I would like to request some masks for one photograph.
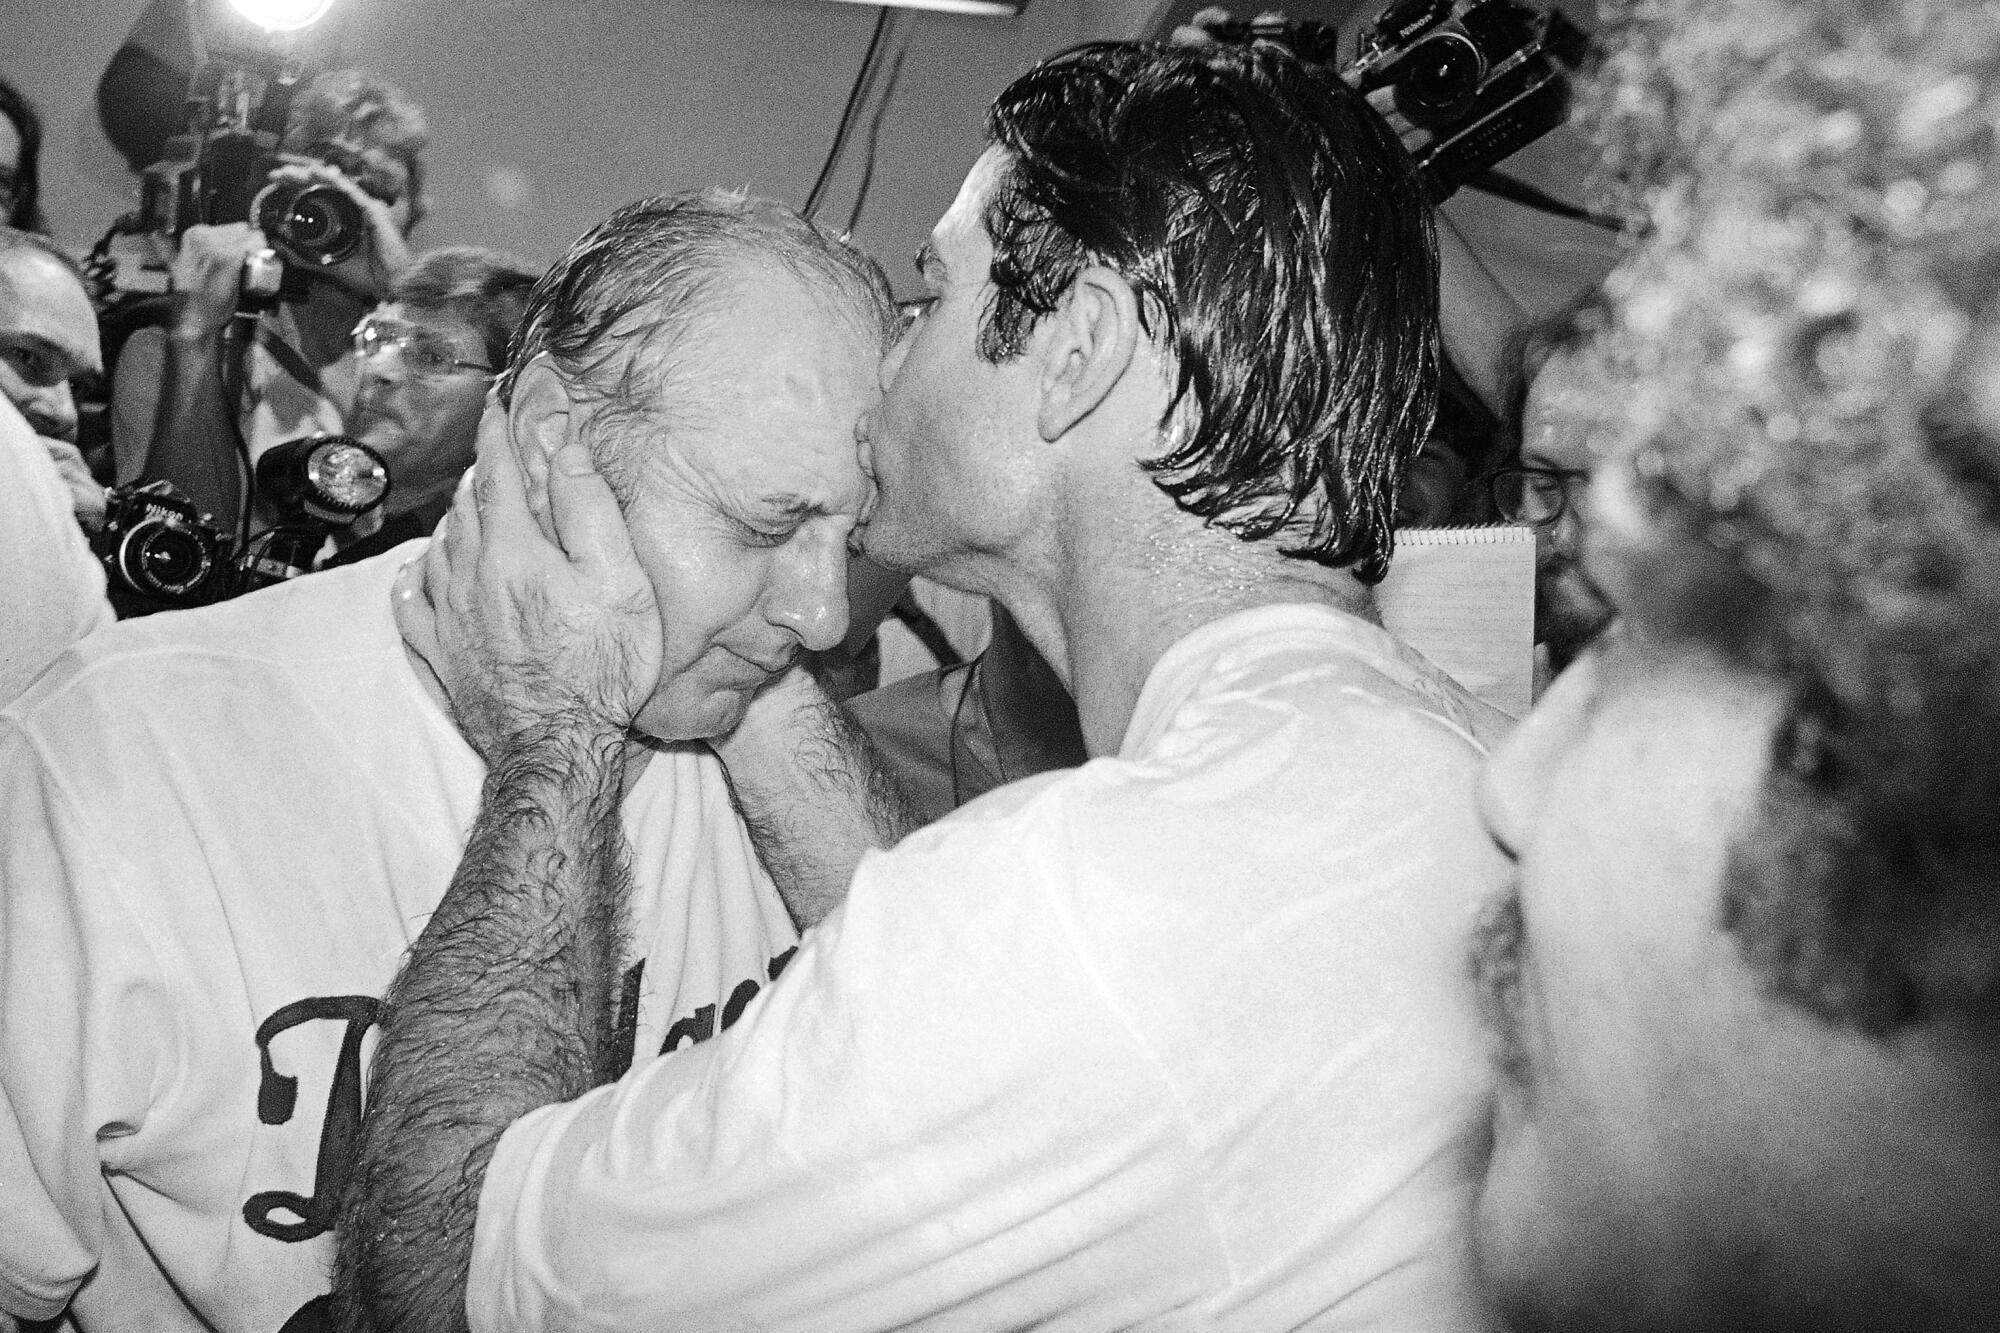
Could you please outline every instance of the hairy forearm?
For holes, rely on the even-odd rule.
[[[187,495],[194,505],[226,530],[233,530],[238,520],[241,484],[232,407],[224,386],[222,366],[228,343],[222,334],[189,335],[176,330],[169,334],[152,435],[140,480],[167,479]]]
[[[871,847],[891,847],[920,822],[914,809],[857,724],[816,687],[785,686],[791,692],[783,712],[752,720],[715,746],[724,763],[735,800],[759,854],[800,930],[816,925],[844,899],[861,854]]]
[[[335,1296],[339,1328],[436,1332],[465,1328],[464,1300],[479,1193],[494,1147],[507,1125],[535,1107],[576,1097],[612,1077],[612,1003],[622,950],[627,877],[618,802],[623,764],[621,740],[594,727],[550,726],[501,746],[487,780],[483,807],[454,881],[413,948],[386,1001],[358,1160],[342,1212]]]

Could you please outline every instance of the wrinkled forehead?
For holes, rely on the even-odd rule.
[[[772,264],[735,276],[703,315],[675,330],[634,322],[622,356],[650,363],[645,391],[655,397],[657,419],[667,427],[666,457],[684,469],[696,471],[731,498],[785,497],[817,512],[855,512],[866,495],[854,432],[861,416],[874,402],[880,345],[877,331],[858,301]]]
[[[412,331],[432,336],[461,347],[480,348],[483,343],[482,336],[472,324],[452,310],[399,302],[389,302],[378,306],[368,318],[388,326],[405,326]]]
[[[22,247],[0,255],[0,334],[33,337],[66,356],[78,369],[98,369],[100,365],[98,330],[93,309],[79,281],[59,261],[32,248]]]

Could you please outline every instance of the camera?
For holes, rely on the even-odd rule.
[[[108,492],[106,522],[90,543],[107,573],[107,593],[119,618],[213,603],[310,572],[329,535],[348,528],[383,505],[391,488],[389,469],[378,453],[348,436],[314,435],[277,445],[259,457],[254,473],[256,493],[276,511],[279,521],[235,552],[232,538],[207,521],[190,501],[165,480]]]
[[[163,480],[141,486],[119,487],[108,492],[105,524],[89,541],[107,571],[109,594],[121,617],[171,607],[200,605],[220,597],[228,580],[230,540],[223,532],[205,521],[194,505]]]
[[[349,527],[385,503],[391,484],[387,464],[375,451],[346,435],[315,435],[277,445],[260,456],[255,467],[256,491],[281,515],[277,524],[248,543],[236,567],[238,593],[309,573],[328,535]]]
[[[1589,36],[1556,9],[1517,0],[1400,0],[1385,7],[1362,31],[1356,57],[1342,72],[1342,78],[1364,95],[1385,89],[1406,142],[1435,199],[1440,201],[1490,167],[1549,132],[1567,118],[1571,97],[1570,72],[1582,67],[1595,53]]]
[[[337,264],[355,254],[366,241],[366,219],[354,201],[326,183],[271,180],[272,172],[284,161],[279,152],[292,101],[302,82],[303,68],[289,63],[215,61],[203,66],[190,89],[187,128],[167,140],[159,158],[143,170],[140,209],[116,222],[91,257],[107,288],[106,300],[166,294],[174,246],[191,225],[249,221],[264,233],[272,249],[250,257],[243,274],[242,293],[252,302],[303,297],[306,292],[305,272]]]
[[[270,184],[255,198],[254,222],[283,257],[301,265],[323,266],[337,264],[357,253],[365,236],[365,221],[357,204],[332,186],[309,182],[285,181]]]

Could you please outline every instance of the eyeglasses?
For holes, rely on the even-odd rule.
[[[492,375],[497,373],[495,367],[457,357],[457,350],[446,338],[407,322],[370,315],[363,319],[351,333],[356,358],[365,361],[392,347],[398,350],[408,371],[421,377],[441,378],[461,369]]]
[[[1504,521],[1540,528],[1552,525],[1567,513],[1571,504],[1570,486],[1588,480],[1588,471],[1545,467],[1525,464],[1496,468],[1486,479],[1491,500]]]

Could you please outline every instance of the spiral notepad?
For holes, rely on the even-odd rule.
[[[1376,591],[1384,626],[1452,676],[1470,692],[1517,718],[1525,713],[1532,701],[1533,617],[1535,550],[1533,531],[1522,526],[1491,526],[1399,530],[1390,572]]]

